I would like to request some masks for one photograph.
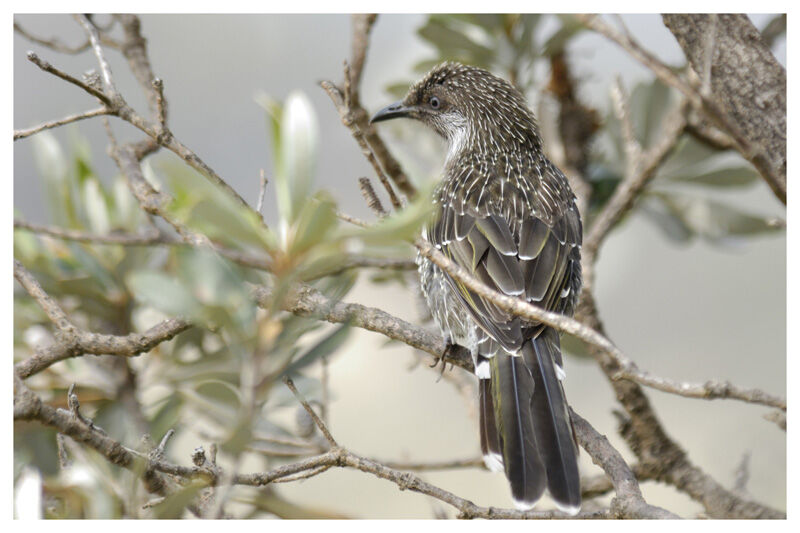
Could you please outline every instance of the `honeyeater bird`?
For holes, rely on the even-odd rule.
[[[571,316],[581,289],[580,251],[582,239],[582,224],[573,193],[563,173],[545,155],[535,118],[521,93],[508,82],[480,68],[449,62],[436,67],[411,87],[403,100],[382,109],[371,119],[373,123],[399,117],[418,119],[443,137],[448,145],[443,177],[433,196],[437,209],[435,220],[425,230],[430,243],[490,288],[547,310]],[[471,352],[479,385],[480,440],[485,464],[494,471],[504,470],[511,487],[512,498],[519,508],[530,509],[547,490],[560,509],[573,515],[579,511],[581,499],[577,461],[578,449],[562,384],[564,376],[559,333],[550,326],[520,318],[464,286],[423,256],[418,259],[421,285],[425,299],[448,344],[464,346]]]

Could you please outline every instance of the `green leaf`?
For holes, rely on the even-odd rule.
[[[393,98],[397,100],[403,99],[408,91],[410,85],[409,82],[404,81],[402,82],[398,82],[392,83],[384,87],[384,91],[385,91]]]
[[[160,503],[153,508],[154,516],[159,519],[180,519],[188,512],[187,508],[198,496],[201,490],[206,487],[204,482],[196,481],[190,481],[188,485],[180,486],[176,491],[171,493]]]
[[[739,166],[733,166],[709,171],[692,175],[676,176],[669,179],[681,182],[711,186],[740,186],[751,185],[759,180],[759,174],[751,167]]]
[[[417,32],[421,37],[435,46],[444,58],[461,60],[468,63],[485,67],[490,66],[495,54],[493,50],[476,42],[460,31],[445,23],[443,18],[430,17],[426,24],[421,28]]]
[[[142,212],[138,203],[128,187],[125,179],[121,176],[117,176],[114,180],[112,187],[113,207],[111,211],[115,226],[132,231],[137,229],[142,217]]]
[[[97,179],[96,175],[91,164],[91,147],[87,139],[81,135],[77,135],[72,138],[71,156],[77,184],[81,187],[88,179]]]
[[[215,241],[223,243],[235,248],[251,247],[266,251],[273,250],[277,245],[275,236],[262,223],[256,213],[241,204],[195,171],[171,159],[163,162],[159,167],[166,177],[174,200],[168,207],[169,211],[191,228]]]
[[[299,255],[319,244],[328,240],[338,224],[334,202],[327,194],[319,193],[310,200],[305,202],[298,214],[296,225],[292,230],[288,251],[289,255]]]
[[[168,430],[173,428],[181,422],[181,417],[183,405],[183,399],[180,395],[174,394],[170,394],[164,401],[150,420],[150,433],[156,435],[164,435]]]
[[[382,219],[376,224],[368,228],[343,230],[343,234],[361,239],[366,244],[372,246],[387,246],[394,245],[399,242],[411,240],[419,235],[423,224],[431,218],[434,212],[434,206],[430,199],[434,184],[430,183],[418,192],[417,198],[400,211],[393,212],[388,216]]]
[[[779,220],[749,214],[730,206],[710,199],[671,192],[652,192],[652,196],[659,199],[669,211],[694,233],[716,243],[724,244],[729,237],[741,237],[783,230],[784,225]]]
[[[659,171],[660,175],[668,176],[686,174],[685,169],[700,164],[704,164],[710,159],[714,158],[722,152],[705,143],[700,142],[690,135],[683,135],[679,140],[672,154],[664,163]]]
[[[196,317],[199,311],[200,303],[192,294],[189,289],[176,279],[160,272],[149,270],[130,273],[127,278],[127,284],[132,294],[141,301],[171,316]]]
[[[325,357],[337,351],[347,340],[351,331],[350,325],[346,323],[337,327],[329,334],[305,353],[296,359],[283,371],[281,375],[292,375],[323,357]]]
[[[659,202],[650,201],[646,201],[641,203],[639,211],[657,227],[670,239],[676,242],[683,243],[687,242],[693,237],[694,233],[681,219]]]
[[[209,248],[176,249],[179,276],[185,286],[191,290],[193,298],[203,306],[202,310],[195,311],[195,315],[201,312],[206,322],[215,322],[222,321],[222,325],[235,326],[237,335],[247,335],[255,332],[255,305],[250,298],[241,273],[238,268]]]
[[[95,234],[105,235],[110,232],[111,226],[109,212],[105,197],[97,179],[92,178],[84,180],[83,185],[83,202],[85,213],[89,223],[89,227]]]
[[[659,137],[665,116],[673,107],[674,91],[656,78],[651,83],[638,83],[630,95],[630,112],[636,136],[645,149],[651,146],[652,142]]]
[[[582,340],[570,334],[564,333],[561,338],[561,346],[563,350],[572,356],[580,358],[590,358],[591,356],[587,344]]]
[[[567,15],[559,16],[561,27],[550,37],[544,42],[542,55],[548,57],[559,53],[563,51],[569,41],[576,35],[586,29],[584,25],[579,20],[573,16]]]
[[[518,25],[521,25],[522,29],[520,36],[514,43],[515,47],[519,53],[526,53],[533,58],[536,54],[536,49],[535,34],[542,16],[538,14],[524,14],[519,19]]]
[[[294,221],[302,204],[309,196],[312,188],[318,152],[318,128],[316,116],[312,104],[306,95],[299,91],[293,91],[287,98],[283,107],[263,92],[257,96],[257,101],[267,112],[272,140],[273,156],[275,160],[274,179],[282,230],[282,235]]]
[[[726,151],[721,151],[700,142],[688,135],[684,135],[679,142],[673,153],[658,171],[659,178],[696,185],[715,186],[743,186],[750,185],[758,181],[759,177],[757,172],[737,154],[730,150]]]
[[[55,225],[73,228],[76,221],[67,161],[59,144],[54,135],[48,131],[43,131],[32,137],[32,143],[35,161],[39,175],[43,178],[45,193],[48,201],[49,211]]]

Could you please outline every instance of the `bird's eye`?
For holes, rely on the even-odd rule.
[[[438,109],[440,106],[440,102],[438,98],[434,96],[430,98],[429,102],[430,106],[434,109]]]

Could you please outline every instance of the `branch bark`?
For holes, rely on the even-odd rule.
[[[778,198],[786,204],[786,174],[787,162],[786,139],[786,70],[777,60],[757,29],[745,14],[724,14],[712,16],[705,14],[663,14],[663,22],[676,38],[692,68],[702,78],[705,74],[705,59],[710,56],[710,97],[738,128],[754,153],[751,159]],[[714,19],[717,25],[715,42],[709,51],[705,36],[711,32]]]

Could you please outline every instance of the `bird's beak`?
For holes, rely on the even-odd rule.
[[[374,123],[391,119],[402,117],[407,117],[413,111],[412,107],[406,106],[401,102],[396,102],[380,110],[371,118],[370,123]]]

